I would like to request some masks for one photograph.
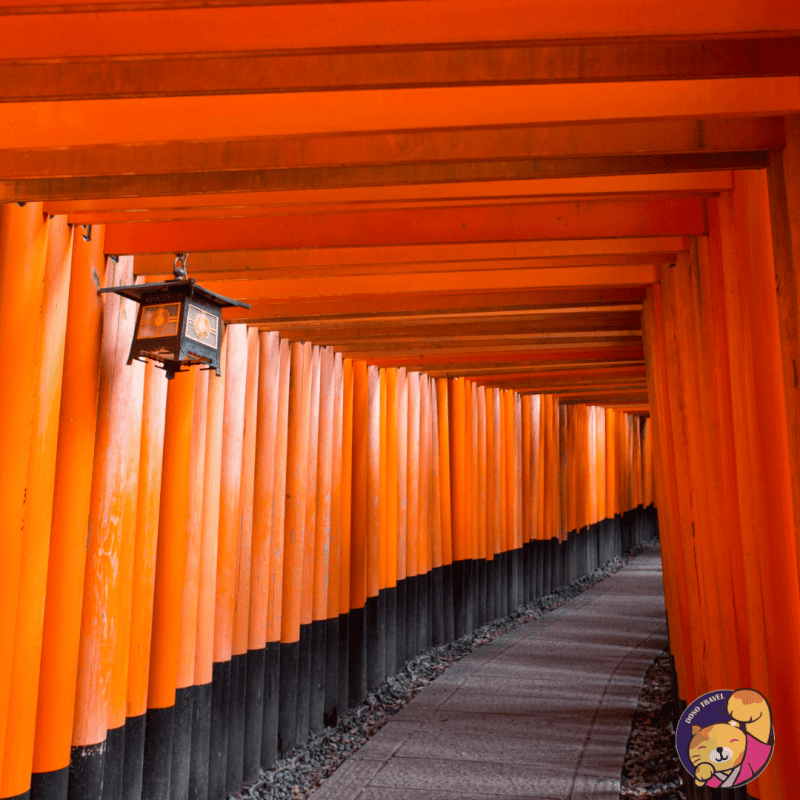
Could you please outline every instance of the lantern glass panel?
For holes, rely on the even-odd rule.
[[[207,310],[189,303],[187,313],[185,335],[186,339],[194,341],[216,350],[218,347],[219,317]]]
[[[176,336],[178,332],[180,309],[180,303],[167,303],[169,304],[149,305],[142,308],[137,337],[138,339],[157,338]]]

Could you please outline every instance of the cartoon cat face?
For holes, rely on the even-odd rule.
[[[692,727],[693,736],[689,745],[689,754],[690,760],[695,769],[702,764],[710,764],[716,772],[727,772],[741,763],[744,757],[746,746],[746,736],[743,730],[733,724],[718,723],[701,729],[698,725]]]

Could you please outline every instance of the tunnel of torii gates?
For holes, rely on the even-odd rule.
[[[711,689],[755,687],[771,700],[777,744],[771,765],[747,791],[762,800],[796,797],[800,742],[798,271],[800,242],[800,5],[793,1],[416,0],[237,4],[228,0],[0,0],[0,521],[0,797],[57,800],[223,799],[355,704],[412,657],[548,593],[659,531],[671,649],[682,704]],[[194,369],[169,380],[151,363],[126,365],[137,305],[97,288],[170,278],[176,253],[188,253],[189,274],[209,289],[251,304],[225,311],[222,375]]]

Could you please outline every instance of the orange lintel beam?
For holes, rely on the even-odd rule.
[[[572,377],[555,377],[566,373],[550,373],[551,377],[546,373],[540,374],[510,373],[474,378],[474,381],[480,385],[503,386],[532,389],[546,393],[558,394],[560,391],[576,387],[586,387],[593,388],[601,386],[626,385],[645,382],[644,366],[629,371],[608,369],[600,370],[575,370],[571,372]]]
[[[11,104],[20,110],[20,118],[8,116],[6,132],[0,128],[0,143],[4,150],[0,168],[0,179],[129,175],[268,169],[428,163],[437,161],[498,160],[518,158],[747,151],[781,148],[786,140],[782,118],[754,109],[752,118],[664,119],[567,120],[531,119],[505,119],[502,108],[459,123],[458,116],[440,122],[440,130],[415,122],[410,108],[407,119],[398,116],[396,125],[388,127],[375,118],[363,133],[359,128],[330,130],[289,130],[270,136],[264,120],[261,133],[221,127],[203,133],[202,128],[151,141],[144,130],[137,136],[136,127],[124,126],[131,136],[115,135],[113,142],[62,119],[65,143],[59,144],[35,116],[28,124],[31,141],[13,141],[17,127],[26,123],[28,104]],[[161,131],[161,119],[153,123],[148,109],[120,109],[115,112],[125,116],[142,114],[147,121],[147,131]],[[194,98],[207,104],[206,117],[222,113],[213,106],[221,98]],[[791,96],[774,109],[800,109]],[[713,108],[708,111],[698,103],[698,113],[713,114]],[[0,125],[4,122],[4,106],[0,104]],[[233,116],[242,112],[230,107],[226,113]],[[471,97],[462,97],[461,103],[472,103]],[[300,114],[299,109],[279,113]],[[713,97],[715,87],[707,87]]]
[[[382,366],[392,366],[401,365],[411,369],[425,370],[444,365],[476,365],[484,363],[498,364],[505,363],[555,363],[579,360],[591,361],[626,360],[640,360],[644,358],[644,346],[627,344],[603,346],[596,344],[571,348],[531,348],[511,352],[506,348],[499,348],[482,352],[469,352],[458,354],[448,353],[390,357],[370,359],[372,363]]]
[[[559,402],[563,405],[575,404],[586,405],[616,406],[621,404],[628,405],[645,406],[648,402],[647,392],[643,393],[635,393],[628,395],[620,396],[605,394],[595,396],[567,397],[559,398]]]
[[[620,83],[447,87],[278,94],[90,100],[35,103],[9,103],[0,105],[0,143],[4,149],[23,149],[219,140],[259,140],[276,137],[365,132],[406,131],[487,126],[559,125],[581,123],[746,115],[756,117],[780,116],[800,109],[800,90],[796,76],[677,81],[647,81]],[[126,118],[125,126],[108,126],[108,118]]]
[[[262,250],[248,250],[217,252],[192,252],[190,266],[192,274],[208,272],[257,272],[266,269],[298,269],[329,268],[335,266],[381,266],[389,264],[414,264],[434,262],[454,262],[592,256],[604,256],[652,254],[672,254],[689,250],[689,239],[685,237],[658,237],[530,241],[524,242],[484,242],[449,244],[410,245],[349,248]],[[174,256],[170,254],[141,254],[134,260],[135,275],[166,275],[172,272]],[[64,213],[46,204],[46,213]]]
[[[618,312],[612,308],[599,311],[588,309],[583,314],[536,313],[532,314],[482,315],[470,320],[468,315],[458,315],[455,319],[430,317],[397,319],[386,318],[334,321],[316,321],[303,320],[296,323],[281,324],[279,328],[282,337],[313,340],[319,336],[332,340],[345,341],[368,339],[375,341],[411,336],[419,338],[448,338],[465,335],[519,335],[548,333],[594,331],[641,330],[640,310]]]
[[[312,278],[341,276],[415,274],[426,281],[429,273],[483,271],[522,270],[552,268],[585,267],[609,267],[661,263],[675,263],[677,253],[649,253],[603,256],[570,256],[535,259],[511,259],[498,261],[428,262],[413,264],[387,264],[299,268],[287,267],[254,271],[248,270],[209,274],[208,280],[222,280],[240,283],[244,286],[255,281],[288,278]],[[172,277],[173,256],[163,260],[164,265],[169,264],[169,270],[165,270],[160,277]]]
[[[514,45],[489,47],[461,46],[423,50],[379,50],[315,53],[258,53],[217,55],[206,59],[203,68],[198,68],[198,57],[179,54],[148,58],[120,58],[98,61],[20,62],[0,63],[0,102],[89,99],[93,98],[277,92],[291,91],[499,83],[537,83],[759,76],[795,74],[800,60],[800,39],[794,38],[706,40],[544,45]]]
[[[410,292],[402,295],[372,294],[345,295],[334,297],[322,297],[295,296],[284,298],[262,298],[249,309],[236,309],[236,317],[251,324],[257,324],[264,329],[273,329],[282,320],[289,320],[301,317],[338,317],[352,315],[424,314],[457,312],[520,311],[532,309],[549,309],[591,304],[624,303],[642,301],[646,291],[645,287],[573,287],[501,290],[481,293],[478,297],[474,292],[453,292],[422,294]],[[228,320],[233,310],[224,310],[223,317]]]
[[[273,217],[266,220],[252,218],[110,225],[106,228],[105,249],[108,254],[127,254],[249,249],[347,246],[494,241],[527,241],[535,239],[600,238],[702,234],[706,232],[705,207],[700,198],[685,198],[676,200],[614,200],[577,203],[539,203],[520,205],[371,212]]]
[[[573,41],[650,37],[683,39],[793,34],[800,29],[800,8],[791,0],[731,5],[728,0],[710,0],[701,4],[687,0],[655,5],[647,0],[621,0],[611,10],[599,7],[593,0],[573,0],[566,9],[558,0],[426,0],[423,6],[413,1],[268,5],[221,8],[174,8],[175,3],[147,2],[136,4],[148,10],[128,10],[131,4],[113,0],[102,5],[81,0],[33,0],[32,4],[17,0],[1,0],[8,13],[34,5],[53,11],[72,8],[85,13],[0,16],[0,35],[7,59],[143,55],[170,53],[218,53],[376,47],[474,42]],[[203,5],[222,5],[218,0],[212,0]]]
[[[52,201],[45,204],[44,211],[50,214],[71,214],[70,222],[77,224],[98,222],[99,218],[89,218],[91,214],[127,213],[133,216],[181,211],[189,213],[194,209],[244,209],[254,206],[285,206],[289,205],[312,206],[331,202],[350,203],[370,203],[384,201],[442,200],[472,197],[509,197],[624,194],[663,192],[715,192],[733,189],[733,174],[729,171],[712,171],[634,175],[616,175],[581,178],[494,181],[317,189],[279,192],[260,192],[172,196],[157,196],[146,198],[124,197],[120,198],[104,197],[73,201]]]
[[[583,287],[644,286],[657,281],[657,267],[653,265],[626,265],[617,267],[583,267],[455,273],[430,273],[422,287],[416,274],[402,275],[283,279],[241,282],[209,281],[206,285],[211,290],[227,296],[249,299],[265,297],[333,297],[352,294],[359,290],[376,295],[394,295],[405,292],[436,291],[481,291],[568,287]],[[232,309],[230,319],[246,319],[248,315]]]
[[[648,173],[753,169],[768,168],[769,152],[763,149],[750,152],[730,151],[723,152],[619,154],[600,156],[572,156],[465,161],[359,165],[320,167],[203,171],[171,171],[154,175],[132,173],[61,178],[47,177],[32,179],[0,180],[0,201],[44,200],[48,201],[92,199],[99,196],[119,198],[254,192],[357,187],[487,181],[564,179],[591,176],[618,176]]]
[[[451,365],[451,369],[446,369],[447,365],[438,365],[434,368],[427,369],[427,373],[432,377],[447,377],[454,369],[460,376],[471,377],[476,384],[485,383],[484,378],[489,378],[494,375],[502,376],[508,374],[515,376],[545,375],[552,372],[562,371],[569,368],[581,371],[588,371],[594,369],[618,367],[644,367],[644,362],[631,360],[609,361],[576,360],[552,364],[502,364],[494,365],[490,364],[472,365]]]
[[[588,315],[598,319],[605,319],[609,314],[621,319],[633,314],[637,321],[643,305],[637,303],[611,304],[579,306],[568,306],[560,308],[536,308],[506,311],[506,310],[442,311],[438,313],[409,313],[403,312],[353,315],[343,314],[330,317],[298,316],[294,318],[274,323],[283,330],[295,332],[307,329],[315,333],[321,330],[338,333],[360,327],[366,336],[389,325],[402,326],[399,330],[422,329],[432,326],[431,331],[450,324],[477,326],[502,322],[527,324],[538,320],[541,324],[560,324],[562,329],[569,329],[575,320],[579,322]]]
[[[382,344],[376,347],[368,345],[351,345],[337,349],[346,357],[365,359],[372,363],[386,358],[405,363],[405,359],[434,354],[438,356],[461,357],[469,360],[487,353],[496,353],[499,347],[508,353],[516,352],[528,352],[539,349],[543,354],[552,355],[554,351],[577,347],[598,347],[635,346],[642,341],[637,336],[624,339],[603,340],[597,339],[589,339],[554,342],[508,341],[501,339],[492,340],[488,343],[480,342],[467,342],[453,345],[448,344],[426,348],[418,344]]]

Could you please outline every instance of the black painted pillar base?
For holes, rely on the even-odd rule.
[[[335,617],[325,621],[325,679],[323,717],[323,724],[327,727],[335,725],[339,717],[340,712],[339,701],[339,617]]]
[[[177,688],[173,725],[172,748],[172,767],[171,765],[169,800],[189,800],[192,740],[192,724],[195,686]]]
[[[399,670],[396,653],[397,641],[397,590],[396,585],[383,590],[385,597],[384,605],[385,611],[385,672],[387,677],[396,674]]]
[[[142,800],[169,800],[170,794],[171,768],[175,714],[175,706],[165,708],[152,708],[147,710],[142,791]]]
[[[225,800],[227,793],[226,788],[227,776],[228,727],[230,704],[230,661],[213,663],[209,759],[208,800]]]
[[[278,754],[280,759],[292,751],[297,744],[297,709],[299,653],[300,648],[299,641],[280,644],[278,736]]]
[[[27,794],[30,800],[66,800],[68,791],[69,775],[69,765],[59,770],[32,774],[30,790]]]
[[[351,609],[348,615],[349,623],[349,693],[348,708],[356,707],[367,697],[367,683],[366,616],[364,608]]]
[[[246,679],[246,694],[244,732],[243,777],[245,786],[257,779],[261,763],[262,735],[263,727],[265,668],[265,648],[254,649],[247,652]]]
[[[189,798],[204,798],[208,797],[209,773],[210,741],[212,710],[212,698],[213,692],[212,683],[194,686],[194,697],[192,706],[190,771],[189,776]]]
[[[327,620],[315,620],[311,625],[310,695],[309,710],[309,729],[312,734],[321,733],[324,727],[324,712],[327,662],[326,657],[326,642]]]
[[[142,794],[142,784],[146,723],[146,714],[142,714],[135,717],[129,717],[126,721],[125,744],[121,800],[141,800]],[[36,797],[32,786],[31,795],[32,799]],[[58,796],[54,795],[54,800],[57,800]]]
[[[407,579],[402,579],[397,582],[395,602],[395,654],[396,664],[398,671],[403,668],[408,659],[407,650],[406,621],[407,622],[406,598],[407,592]]]
[[[367,687],[368,691],[374,690],[384,680],[385,662],[385,627],[381,618],[381,605],[380,594],[372,597],[368,597],[365,604],[367,679]]]
[[[308,739],[309,731],[310,690],[311,678],[311,623],[300,625],[300,632],[298,654],[296,724],[296,744],[302,744]]]
[[[455,639],[463,637],[468,632],[466,621],[466,611],[464,599],[464,560],[453,561],[452,568],[452,578],[453,598]]]
[[[349,700],[349,661],[350,647],[349,642],[350,616],[349,612],[340,614],[338,629],[338,707],[340,716],[350,707]]]
[[[228,794],[238,793],[243,783],[244,739],[245,721],[247,652],[233,655],[230,664],[230,695],[228,725],[228,742],[226,786]]]
[[[279,755],[278,737],[279,723],[280,662],[281,658],[281,644],[277,642],[266,642],[264,650],[264,681],[260,762],[262,769],[269,769],[277,762]]]

